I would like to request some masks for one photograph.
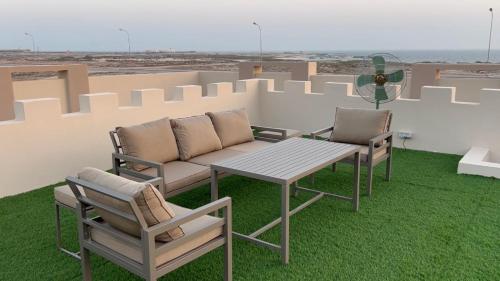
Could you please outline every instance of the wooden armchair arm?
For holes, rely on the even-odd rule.
[[[392,140],[393,132],[391,131],[392,132],[387,132],[377,136],[369,140],[369,154],[371,155],[389,147],[392,147]],[[381,145],[375,146],[378,144],[384,141],[386,142]]]
[[[326,133],[333,131],[333,126],[325,128],[312,132],[310,135],[312,139],[317,139],[317,137]]]
[[[188,213],[181,216],[175,216],[172,220],[157,224],[148,228],[144,230],[148,235],[156,236],[159,234],[177,227],[188,222],[209,214],[221,209],[226,209],[225,216],[230,218],[231,212],[231,197],[225,197],[215,201],[193,210]]]
[[[391,132],[384,133],[373,138],[368,142],[372,143],[376,143],[384,140],[388,140],[393,134],[392,130]]]

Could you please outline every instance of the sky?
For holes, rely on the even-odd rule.
[[[32,48],[32,41],[24,32],[32,33],[40,51],[127,51],[127,34],[117,31],[120,27],[130,31],[132,51],[159,50],[231,51],[258,51],[258,28],[251,23],[255,21],[261,25],[264,51],[380,50],[487,49],[491,15],[488,9],[492,7],[497,16],[494,20],[492,49],[500,49],[500,0],[278,0],[77,0],[0,0],[0,49]]]

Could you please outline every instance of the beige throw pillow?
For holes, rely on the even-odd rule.
[[[117,132],[124,154],[136,157],[145,160],[156,162],[163,163],[175,160],[179,158],[179,154],[175,138],[170,123],[169,118],[165,118],[158,120],[134,126],[117,128]],[[140,164],[127,163],[128,167],[137,171],[140,171],[148,167]]]
[[[137,204],[148,226],[149,227],[164,222],[168,221],[175,217],[175,213],[164,199],[156,188],[150,184],[136,182],[93,168],[85,168],[78,174],[78,178],[86,181],[91,182],[115,192],[119,193],[132,197]],[[103,220],[115,228],[134,236],[141,237],[141,227],[138,222],[133,222],[99,208],[96,208],[96,212],[101,216]],[[129,203],[121,201],[94,191],[88,188],[84,188],[86,196],[91,199],[102,204],[113,207],[128,214],[135,215]],[[156,238],[157,241],[166,242],[182,237],[184,233],[180,226],[160,234]]]
[[[208,116],[200,115],[201,116],[196,116],[171,120],[172,127],[176,138],[179,151],[180,159],[184,161],[199,155],[222,149],[221,143]]]
[[[234,110],[218,112],[210,112],[206,113],[210,118],[214,126],[216,132],[222,143],[222,147],[226,147],[242,143],[248,142],[254,140],[254,136],[245,109],[240,109],[238,110]]]
[[[338,107],[336,110],[334,129],[330,137],[330,141],[354,144],[367,145],[369,144],[369,140],[381,134],[385,133],[388,123],[390,112],[389,110],[350,109]]]

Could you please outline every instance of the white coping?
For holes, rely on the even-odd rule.
[[[463,157],[460,161],[458,167],[458,174],[463,174],[478,175],[482,176],[500,178],[500,163],[490,162],[490,157],[489,149],[481,147],[472,147]]]

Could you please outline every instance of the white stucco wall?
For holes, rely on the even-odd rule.
[[[20,100],[42,98],[59,98],[61,102],[61,109],[63,113],[66,113],[68,107],[67,103],[66,88],[66,84],[64,79],[41,79],[43,80],[23,81],[13,81],[13,88],[14,96],[16,100]]]
[[[258,96],[259,82],[255,80],[239,81],[236,86],[238,92],[232,93],[233,83],[220,83],[208,85],[208,97],[202,97],[201,86],[179,86],[175,88],[175,100],[164,101],[164,91],[160,89],[139,90],[132,93],[132,106],[119,107],[119,96],[115,93],[104,93],[85,95],[80,97],[81,111],[77,113],[62,114],[59,98],[49,98],[15,101],[16,120],[0,121],[0,157],[6,160],[0,162],[1,175],[0,180],[0,197],[21,193],[61,181],[68,175],[73,175],[87,165],[103,169],[110,169],[112,147],[108,132],[117,126],[126,126],[145,122],[168,116],[172,118],[203,114],[208,111],[215,111],[246,107],[252,123],[259,124]]]
[[[61,81],[49,80],[16,82],[18,91],[23,91],[23,87],[30,90],[18,96],[27,98],[50,97],[30,100],[17,100],[16,105],[16,120],[0,122],[0,158],[9,160],[0,162],[0,197],[20,193],[63,180],[65,176],[74,174],[84,166],[93,166],[103,169],[111,168],[111,144],[108,138],[108,131],[114,127],[137,124],[166,116],[181,117],[212,111],[246,107],[254,124],[300,129],[305,133],[333,124],[335,108],[339,106],[365,108],[374,108],[373,104],[368,103],[353,93],[353,83],[326,82],[325,77],[313,76],[312,81],[284,81],[283,91],[275,90],[273,80],[255,79],[224,83],[213,83],[206,86],[207,96],[202,97],[202,87],[197,85],[173,86],[178,83],[204,82],[235,79],[236,73],[214,73],[183,72],[164,75],[139,75],[92,78],[92,90],[108,92],[81,96],[81,112],[63,114],[61,103],[65,98],[52,93],[61,91]],[[396,146],[403,145],[397,136],[399,130],[412,131],[415,137],[405,143],[408,148],[458,154],[463,154],[474,146],[487,148],[491,159],[500,159],[500,127],[497,122],[500,118],[500,89],[483,89],[467,95],[479,97],[479,102],[474,103],[457,101],[455,87],[423,87],[420,100],[400,99],[381,107],[391,109],[394,114],[392,130],[396,132]],[[314,93],[314,85],[323,85],[323,93]],[[160,89],[134,91],[131,95],[131,89],[156,87]],[[122,105],[124,95],[129,95],[126,106]],[[38,96],[35,91],[35,87],[42,90]],[[165,98],[165,89],[172,93]],[[121,93],[109,94],[113,90]],[[348,77],[334,77],[339,80]]]
[[[456,100],[466,102],[479,102],[480,98],[480,90],[484,88],[500,88],[500,79],[488,78],[443,78],[438,81],[438,85],[445,87],[456,87]]]
[[[131,101],[131,91],[135,89],[153,88],[164,89],[166,99],[170,98],[174,90],[175,86],[184,85],[199,85],[199,73],[194,71],[192,72],[177,72],[173,73],[151,74],[118,75],[108,76],[93,76],[89,77],[89,85],[90,93],[109,92],[117,93],[119,96],[119,104],[123,106],[130,105]]]
[[[257,78],[264,79],[273,79],[274,81],[274,86],[276,90],[283,90],[284,86],[284,82],[291,79],[292,73],[290,72],[264,72],[262,73],[257,75]]]
[[[493,158],[500,154],[500,127],[497,122],[500,118],[500,89],[484,89],[479,92],[481,103],[467,103],[455,101],[455,88],[449,87],[423,87],[421,100],[401,99],[380,106],[389,109],[394,113],[392,129],[396,133],[401,130],[410,131],[414,134],[413,138],[406,141],[406,147],[414,149],[457,154],[463,154],[472,146],[489,147]],[[333,125],[336,106],[359,108],[375,108],[374,104],[369,103],[358,96],[352,94],[352,84],[331,82],[325,83],[325,93],[312,93],[310,81],[286,81],[284,91],[274,91],[271,86],[262,86],[268,89],[266,94],[261,94],[260,103],[261,119],[264,125],[298,129],[308,133],[317,129]],[[396,137],[395,142],[396,146],[402,146],[401,140]]]

